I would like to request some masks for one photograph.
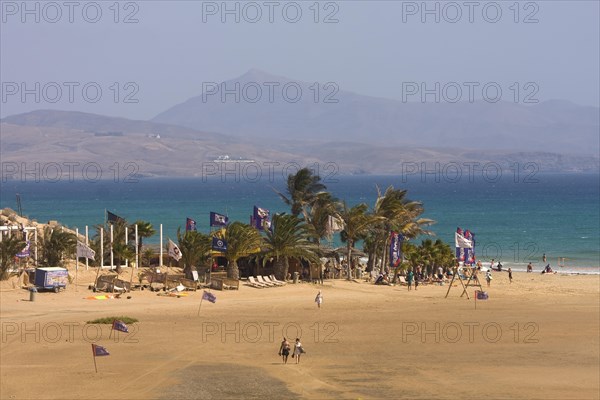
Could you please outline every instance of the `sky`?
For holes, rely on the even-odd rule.
[[[420,95],[406,96],[407,84],[417,83],[418,87],[434,88],[436,83],[465,89],[459,100],[468,100],[466,83],[476,83],[475,96],[480,97],[480,88],[490,83],[502,90],[502,100],[523,103],[559,99],[597,107],[600,102],[599,87],[600,12],[598,1],[500,1],[496,2],[398,1],[242,1],[119,1],[74,2],[1,1],[0,49],[1,117],[41,109],[73,110],[137,119],[149,119],[171,107],[201,93],[204,84],[232,79],[254,68],[299,81],[324,83],[333,82],[341,89],[371,96],[422,102]]]

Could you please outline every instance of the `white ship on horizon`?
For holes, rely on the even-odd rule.
[[[231,158],[229,155],[225,154],[227,155],[221,155],[212,161],[214,162],[218,162],[231,163],[236,162],[251,163],[256,161],[252,159],[241,158],[243,157],[235,158]]]

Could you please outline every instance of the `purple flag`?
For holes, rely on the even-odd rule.
[[[94,356],[98,357],[99,356],[106,356],[110,355],[106,348],[105,348],[102,346],[94,344],[92,344],[92,345]]]
[[[122,321],[118,320],[114,320],[113,322],[112,329],[126,333],[128,333],[128,328],[126,324]]]
[[[209,292],[205,291],[204,290],[202,297],[203,300],[206,300],[212,303],[216,303],[216,296]]]

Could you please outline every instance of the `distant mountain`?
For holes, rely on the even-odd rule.
[[[74,111],[46,110],[38,110],[32,112],[10,116],[1,120],[3,123],[22,126],[78,130],[84,132],[101,134],[106,133],[149,134],[181,138],[193,138],[230,139],[223,134],[212,134],[180,126],[164,124],[154,122],[128,119]]]
[[[318,92],[314,83],[302,82],[253,69],[238,78],[218,84],[205,84],[204,92],[157,115],[152,121],[200,130],[226,133],[233,136],[262,138],[271,141],[306,139],[377,144],[381,146],[397,145],[404,146],[446,146],[463,148],[582,153],[595,155],[599,154],[600,110],[596,107],[586,107],[563,101],[549,101],[533,105],[524,105],[507,102],[490,103],[486,102],[431,103],[407,102],[365,96],[337,89],[335,85],[325,87],[322,81]],[[302,96],[294,103],[298,92]]]
[[[323,177],[352,174],[418,174],[420,169],[431,170],[445,163],[457,163],[462,167],[464,162],[495,163],[504,169],[514,168],[516,162],[523,168],[528,163],[534,163],[539,172],[560,171],[597,172],[600,164],[597,156],[572,155],[557,152],[525,151],[519,152],[496,149],[479,150],[469,147],[455,148],[438,146],[434,147],[382,144],[375,140],[370,143],[360,143],[347,140],[342,141],[312,140],[304,137],[293,140],[258,140],[254,137],[235,137],[214,133],[208,133],[178,126],[75,112],[41,110],[8,117],[0,121],[0,158],[3,164],[3,180],[13,170],[12,179],[20,179],[22,170],[35,171],[27,176],[30,181],[37,170],[38,175],[50,174],[47,179],[52,180],[56,173],[56,165],[61,166],[64,180],[69,172],[67,163],[77,163],[73,174],[76,179],[83,179],[82,172],[86,165],[92,165],[90,172],[94,177],[96,166],[101,167],[104,178],[112,179],[118,171],[121,180],[132,174],[144,176],[217,176],[228,173],[229,179],[236,176],[243,178],[245,168],[250,168],[248,174],[262,173],[265,180],[271,167],[281,174],[286,165],[313,166]],[[214,161],[226,155],[230,156],[228,162]],[[45,165],[51,167],[44,173]]]

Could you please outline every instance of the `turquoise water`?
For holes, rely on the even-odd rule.
[[[563,270],[598,272],[600,263],[600,175],[568,175],[538,174],[535,182],[516,182],[509,175],[495,182],[474,179],[471,183],[466,178],[456,183],[445,180],[435,181],[434,177],[354,176],[338,176],[326,182],[329,190],[336,196],[351,205],[362,202],[372,205],[376,196],[376,184],[384,190],[388,185],[408,189],[409,199],[422,201],[426,210],[424,216],[438,221],[431,228],[437,236],[453,246],[454,234],[457,226],[469,229],[476,234],[477,243],[476,256],[482,260],[501,259],[504,265],[519,270],[531,261],[537,269],[541,267],[544,252],[552,267],[557,267],[559,257],[567,258]],[[248,222],[254,205],[269,209],[273,212],[289,211],[271,188],[284,189],[283,181],[243,182],[195,179],[140,178],[136,183],[106,181],[86,182],[34,182],[8,181],[1,184],[0,207],[16,208],[15,194],[20,193],[24,215],[41,222],[57,220],[69,227],[83,229],[103,222],[105,208],[131,221],[138,219],[151,221],[157,228],[162,222],[165,236],[174,238],[178,226],[184,229],[186,217],[195,218],[199,230],[209,232],[209,211],[229,214],[230,219]],[[158,235],[148,241],[158,243]]]

